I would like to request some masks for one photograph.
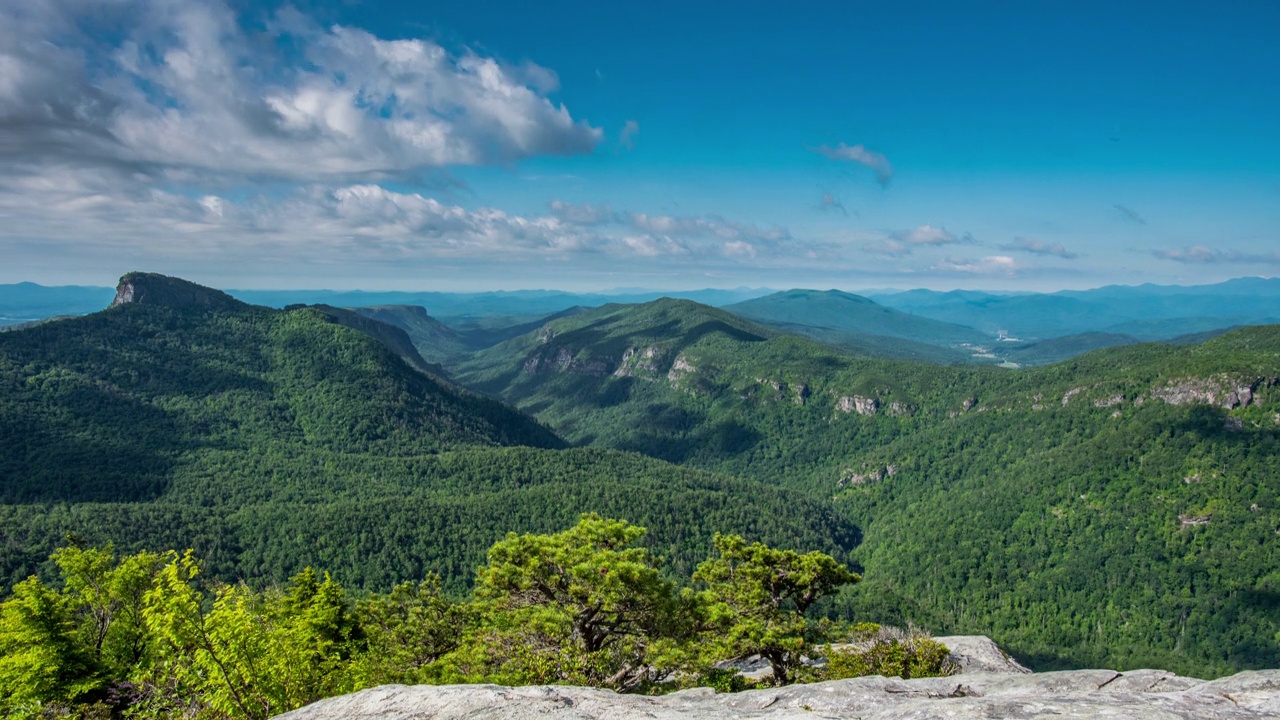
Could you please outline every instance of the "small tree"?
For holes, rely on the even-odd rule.
[[[32,577],[13,587],[11,597],[0,605],[0,716],[19,709],[37,709],[46,703],[73,701],[102,685],[104,679],[90,649],[81,640],[65,597]]]
[[[740,536],[716,534],[713,543],[720,556],[699,564],[693,580],[707,584],[705,596],[709,612],[710,645],[733,660],[759,655],[770,662],[776,684],[790,683],[793,670],[800,665],[805,647],[806,613],[816,601],[835,592],[842,586],[860,581],[860,577],[828,555],[815,551],[803,555],[793,551],[772,549],[760,543],[749,544]]]
[[[141,668],[138,677],[147,692],[144,711],[159,715],[183,713],[183,708],[201,707],[218,716],[264,719],[322,698],[349,690],[342,677],[353,630],[342,588],[326,575],[323,580],[310,568],[293,577],[288,591],[255,592],[244,585],[215,584],[210,610],[202,610],[209,598],[197,584],[200,568],[190,551],[181,556],[171,553],[152,588],[146,595],[143,616],[151,637],[150,664]]]
[[[90,548],[74,543],[53,552],[52,558],[60,568],[64,581],[64,593],[70,610],[76,617],[82,639],[92,650],[98,662],[114,677],[123,677],[144,658],[147,641],[146,627],[142,617],[143,600],[162,564],[162,556],[146,552],[116,559],[111,545],[101,548]]]
[[[440,577],[434,573],[419,583],[406,582],[398,585],[385,595],[377,595],[356,604],[355,614],[363,635],[360,654],[353,659],[351,671],[353,686],[368,687],[389,683],[416,684],[429,680],[429,666],[442,656],[458,647],[460,639],[472,624],[472,610],[467,604],[452,601],[442,594]]]
[[[504,682],[572,682],[626,689],[644,681],[650,673],[647,661],[660,638],[669,636],[679,603],[671,583],[663,579],[647,550],[632,546],[645,534],[645,529],[588,513],[574,528],[554,535],[511,534],[490,548],[487,565],[478,574],[474,593],[486,610],[480,633],[481,656],[470,654],[470,679],[488,678]]]

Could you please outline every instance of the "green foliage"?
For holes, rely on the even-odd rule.
[[[629,518],[650,529],[641,540],[669,580],[687,579],[716,530],[787,548],[812,548],[852,562],[868,581],[815,604],[811,613],[988,634],[1037,669],[1078,665],[1156,666],[1201,676],[1280,664],[1280,545],[1280,424],[1276,423],[1280,328],[1238,330],[1195,346],[1135,345],[1098,351],[1052,366],[1012,372],[982,367],[940,367],[854,357],[685,301],[606,307],[563,318],[477,355],[455,368],[465,382],[517,404],[585,448],[558,450],[563,441],[526,417],[409,368],[388,347],[312,308],[278,312],[231,303],[209,309],[137,304],[0,335],[0,583],[13,587],[34,574],[52,588],[61,569],[46,559],[67,532],[132,553],[147,547],[192,547],[204,561],[202,577],[264,590],[310,566],[327,568],[349,588],[382,591],[438,571],[442,593],[465,593],[488,548],[510,531],[544,533],[568,526],[584,511]],[[83,579],[66,601],[79,644],[108,672],[137,656],[140,620],[103,597],[138,593],[150,562],[110,578],[101,557],[66,557]],[[1172,404],[1158,398],[1163,388],[1189,381],[1218,387],[1216,402]],[[1246,407],[1223,408],[1225,393],[1243,386],[1252,394]],[[855,396],[876,409],[869,416],[850,410]]]
[[[655,303],[648,306],[602,308],[551,323],[543,330],[484,351],[456,369],[459,377],[534,413],[571,441],[638,451],[675,462],[774,483],[829,501],[863,531],[863,542],[852,557],[868,582],[824,603],[820,610],[842,617],[927,625],[939,631],[988,634],[1038,670],[1075,666],[1158,667],[1201,676],[1280,665],[1279,547],[1273,542],[1280,525],[1280,388],[1280,326],[1246,328],[1191,346],[1139,344],[1096,351],[1056,365],[1015,371],[986,367],[942,367],[851,357],[795,337],[774,337],[739,320],[718,325],[714,311]],[[1174,404],[1159,398],[1166,387],[1189,383],[1210,388],[1219,400]],[[634,358],[656,347],[654,369],[618,376],[627,348]],[[526,362],[563,353],[580,364],[528,372]],[[841,411],[840,398],[872,400],[874,415]],[[1239,387],[1251,388],[1248,406],[1225,409],[1225,397]],[[605,363],[588,373],[585,362]]]
[[[196,584],[200,567],[190,553],[170,557],[147,594],[143,613],[152,642],[148,659],[135,676],[147,693],[140,710],[159,717],[195,706],[208,716],[264,719],[315,700],[352,689],[345,674],[355,627],[342,588],[326,576],[321,580],[309,569],[294,577],[288,590],[256,593],[243,585],[215,585],[208,594]]]
[[[326,567],[350,586],[382,590],[438,569],[444,589],[459,593],[468,587],[489,546],[509,531],[552,531],[588,511],[632,517],[654,530],[645,542],[669,559],[671,572],[687,575],[716,528],[752,534],[770,542],[846,553],[856,542],[856,531],[823,503],[784,490],[664,464],[637,455],[591,450],[554,451],[562,441],[524,415],[416,372],[383,345],[311,308],[282,312],[232,304],[226,310],[133,304],[0,337],[0,506],[0,584],[11,585],[32,574],[51,579],[58,569],[46,559],[68,531],[127,551],[175,545],[196,549],[209,576],[227,581],[242,578],[255,586],[282,581],[308,565]]]
[[[871,675],[904,678],[933,677],[954,674],[958,669],[949,658],[950,652],[946,646],[917,631],[904,633],[869,623],[857,633],[852,644],[841,647],[829,647],[825,653],[827,662],[818,675],[821,679],[830,680]]]
[[[121,558],[117,562],[110,544],[104,548],[88,548],[75,544],[58,549],[51,557],[61,570],[69,612],[82,618],[80,643],[92,650],[97,662],[109,673],[118,675],[140,662],[145,650],[146,633],[142,612],[145,596],[162,561],[160,556],[145,552]]]
[[[139,718],[187,717],[196,720],[264,719],[325,697],[386,683],[489,682],[508,684],[569,683],[658,693],[694,681],[741,690],[745,681],[708,668],[729,658],[726,646],[715,641],[714,605],[740,608],[739,598],[718,598],[721,588],[756,598],[727,579],[698,594],[687,589],[679,593],[647,549],[638,545],[645,529],[587,513],[570,530],[544,535],[512,533],[489,549],[489,563],[479,570],[470,602],[444,596],[438,575],[355,601],[330,576],[306,567],[285,588],[258,589],[206,579],[192,551],[115,557],[110,550],[71,545],[55,552],[63,589],[53,589],[32,578],[18,585],[0,608],[0,718],[46,714],[117,715]],[[851,574],[816,551],[804,555],[717,536],[717,541],[742,575],[762,580],[758,565],[766,563],[783,600],[801,610]]]
[[[421,684],[433,678],[431,665],[448,653],[457,649],[464,631],[477,620],[474,606],[452,600],[442,594],[439,576],[433,574],[418,583],[407,582],[397,585],[385,595],[374,595],[355,604],[355,620],[363,639],[348,671],[353,685],[361,688],[387,684]]]
[[[814,603],[843,586],[858,582],[861,578],[827,555],[815,551],[803,555],[794,551],[772,549],[760,543],[748,544],[742,537],[717,534],[714,541],[719,557],[701,563],[693,579],[707,585],[708,620],[716,641],[730,657],[741,658],[757,655],[769,660],[777,684],[788,683],[795,669],[801,666],[808,623],[805,614]]]
[[[679,607],[672,583],[663,578],[647,549],[634,545],[644,534],[643,528],[586,514],[573,529],[552,535],[510,534],[488,551],[489,564],[479,571],[474,591],[486,616],[486,627],[463,645],[475,645],[466,654],[483,653],[491,669],[485,671],[498,677],[533,677],[539,682],[560,682],[627,689],[653,677],[651,646],[674,636],[679,623]]]
[[[101,686],[103,679],[101,670],[78,635],[68,598],[43,584],[34,577],[15,585],[10,596],[0,607],[0,712],[20,712],[46,703],[74,701]]]

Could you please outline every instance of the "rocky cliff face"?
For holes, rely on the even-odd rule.
[[[159,274],[134,272],[124,275],[118,283],[116,296],[111,303],[111,307],[133,303],[174,307],[194,307],[218,310],[245,309],[248,305],[223,292],[184,280]]]
[[[706,720],[726,718],[899,720],[905,718],[948,718],[953,720],[1004,719],[1119,718],[1130,720],[1257,720],[1280,717],[1280,671],[1252,671],[1209,682],[1148,670],[1121,673],[1108,670],[1086,670],[1037,674],[987,673],[907,680],[877,676],[721,695],[706,687],[658,697],[620,695],[604,690],[572,687],[426,686],[385,686],[319,702],[278,717],[282,720],[460,720],[473,718],[607,720],[650,718],[661,720]]]

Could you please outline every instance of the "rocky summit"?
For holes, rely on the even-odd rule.
[[[1032,674],[978,673],[939,678],[904,680],[876,676],[724,695],[704,687],[657,697],[616,694],[607,690],[557,686],[503,687],[491,685],[459,686],[384,686],[330,699],[278,716],[280,720],[458,720],[475,718],[609,720],[652,718],[660,720],[730,718],[886,720],[945,718],[955,720],[1003,718],[1020,720],[1108,718],[1132,720],[1249,720],[1280,717],[1280,671],[1250,671],[1213,681],[1184,678],[1162,671],[1141,670],[1123,673],[1107,670],[1082,670]]]
[[[194,307],[216,310],[239,310],[250,306],[223,292],[188,281],[155,273],[131,272],[121,277],[111,307],[129,304],[159,305],[173,307]]]
[[[1048,720],[1108,718],[1115,720],[1253,720],[1280,718],[1280,670],[1250,671],[1212,681],[1183,677],[1160,670],[1115,671],[1091,670],[1032,673],[1012,659],[987,638],[976,635],[936,638],[951,649],[958,675],[907,680],[874,676],[735,693],[718,693],[709,688],[697,688],[662,696],[621,695],[604,689],[560,686],[505,687],[492,685],[417,686],[389,685],[324,700],[279,716],[276,720],[433,720],[507,719],[624,720],[643,718],[662,720],[709,720],[723,718],[879,720],[971,719]]]

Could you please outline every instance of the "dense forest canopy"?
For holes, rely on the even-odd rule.
[[[572,684],[660,694],[694,686],[736,688],[888,672],[910,678],[951,673],[946,647],[918,634],[883,633],[880,628],[810,621],[812,602],[860,579],[827,554],[776,549],[732,535],[714,535],[716,555],[698,565],[691,587],[680,588],[663,574],[660,559],[638,543],[646,529],[587,513],[573,526],[553,534],[508,534],[489,549],[469,597],[444,592],[438,574],[355,597],[329,575],[306,566],[285,584],[256,590],[244,583],[211,581],[194,552],[118,554],[74,541],[52,553],[60,581],[52,587],[34,576],[16,585],[0,607],[0,717],[110,717],[262,720],[328,696],[389,683]],[[773,676],[752,682],[724,666],[756,654],[769,658]],[[804,658],[824,654],[833,662],[816,668]],[[853,647],[828,648],[829,643],[853,640]]]
[[[32,573],[54,583],[58,570],[47,558],[69,533],[91,544],[113,543],[122,552],[193,547],[205,576],[262,590],[310,566],[326,568],[347,589],[381,592],[437,572],[444,592],[468,592],[487,549],[509,532],[551,532],[587,511],[628,518],[650,529],[642,541],[669,581],[686,584],[718,531],[786,549],[816,549],[850,565],[865,581],[819,602],[813,612],[851,622],[916,623],[937,631],[988,634],[1034,667],[1155,666],[1200,676],[1280,664],[1280,561],[1275,540],[1280,529],[1280,326],[1245,328],[1194,344],[1134,344],[1031,370],[931,365],[857,356],[692,302],[668,300],[570,313],[479,351],[449,351],[446,370],[407,365],[403,337],[325,308],[266,309],[234,301],[178,302],[199,290],[185,283],[156,302],[130,302],[93,315],[0,334],[0,585],[13,589]]]

